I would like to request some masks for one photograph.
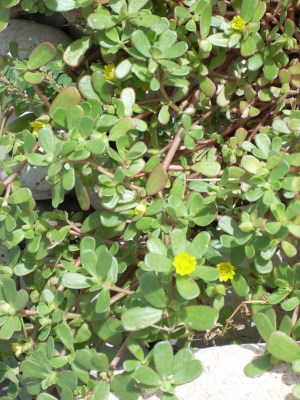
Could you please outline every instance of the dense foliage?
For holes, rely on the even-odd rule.
[[[162,389],[164,400],[176,399],[175,387],[199,376],[203,368],[189,347],[192,339],[230,335],[236,312],[247,306],[262,338],[267,343],[266,354],[246,367],[245,373],[257,377],[279,360],[291,362],[295,371],[300,372],[300,317],[300,264],[294,264],[300,232],[299,201],[300,183],[299,170],[300,164],[299,141],[300,123],[299,0],[238,0],[24,0],[19,3],[28,12],[78,12],[77,21],[84,35],[68,46],[40,43],[25,60],[19,60],[17,43],[10,43],[11,57],[0,57],[0,163],[2,169],[0,187],[0,242],[9,262],[0,266],[0,346],[1,352],[0,381],[10,380],[6,399],[38,400],[107,399],[111,390],[124,400],[136,400],[142,388],[149,393]],[[45,211],[21,178],[22,171],[44,170],[43,178],[52,190],[52,209]],[[12,8],[19,0],[0,0],[0,29],[5,29]],[[226,293],[230,288],[241,298],[236,310],[227,305]],[[186,338],[186,346],[174,355],[169,339]],[[134,358],[123,362],[124,374],[114,374],[127,348]],[[78,210],[68,207],[71,192],[78,200]],[[20,116],[13,122],[7,122],[12,113]],[[148,353],[145,344],[158,342]],[[300,399],[300,384],[292,390]]]

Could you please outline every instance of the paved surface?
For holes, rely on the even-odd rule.
[[[291,369],[290,365],[283,363],[274,366],[272,370],[257,378],[247,378],[242,370],[254,357],[263,354],[263,345],[246,344],[244,345],[233,345],[214,347],[198,350],[195,357],[200,360],[204,367],[204,371],[198,379],[185,385],[178,386],[176,394],[180,400],[297,400],[291,393],[291,389],[293,385],[300,382],[300,376],[295,374]],[[161,399],[161,395],[155,395],[142,398],[149,400],[157,400]],[[110,395],[109,400],[118,400],[114,395]]]

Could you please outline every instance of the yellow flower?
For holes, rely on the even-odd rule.
[[[191,256],[186,252],[180,252],[174,259],[173,264],[175,268],[177,273],[182,276],[185,275],[191,274],[195,269],[196,265],[196,261],[195,257]]]
[[[241,30],[245,27],[245,23],[243,19],[239,16],[234,16],[234,17],[230,23],[230,27],[235,30]]]
[[[145,202],[140,202],[136,207],[134,210],[134,214],[137,215],[144,213],[145,213],[147,208]]]
[[[104,74],[103,74],[106,79],[109,80],[115,80],[115,66],[111,64],[109,64],[104,67]]]
[[[36,120],[30,123],[30,124],[32,128],[34,128],[32,132],[33,134],[33,135],[37,136],[40,129],[45,128],[47,124],[44,123],[40,121]]]
[[[21,355],[23,351],[23,347],[22,343],[19,342],[15,342],[11,344],[12,349],[15,354],[16,357],[19,357]]]
[[[220,271],[220,275],[219,280],[222,281],[226,282],[228,280],[233,278],[235,274],[233,265],[229,262],[224,262],[220,263],[216,266],[219,271]]]

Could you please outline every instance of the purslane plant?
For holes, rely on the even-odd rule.
[[[292,363],[294,371],[299,372],[300,305],[299,264],[295,263],[300,232],[299,206],[300,178],[299,132],[300,126],[299,0],[272,1],[250,0],[215,1],[211,0],[38,0],[0,0],[0,31],[6,28],[11,8],[19,3],[27,12],[54,12],[75,13],[83,35],[68,46],[40,43],[25,60],[19,59],[17,43],[10,43],[10,56],[0,56],[0,242],[8,261],[0,266],[0,382],[9,381],[6,399],[38,400],[107,399],[111,391],[123,400],[136,400],[141,392],[151,393],[162,390],[164,400],[176,399],[176,386],[197,378],[202,372],[201,363],[195,359],[190,344],[193,338],[230,336],[236,314],[245,304],[251,308],[253,321],[266,344],[266,353],[245,368],[246,375],[258,376],[280,360]],[[52,191],[52,206],[45,212],[20,174],[28,167],[42,168]],[[227,305],[227,289],[233,290],[241,300],[236,309]],[[186,346],[174,354],[170,339],[186,339]],[[74,196],[79,207],[67,204]],[[135,359],[123,358],[127,349]],[[297,385],[292,392],[300,398]],[[14,112],[15,121],[8,120]]]

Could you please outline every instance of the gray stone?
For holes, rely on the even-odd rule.
[[[36,200],[47,200],[52,198],[51,186],[45,179],[47,173],[48,167],[32,166],[27,164],[21,171],[18,177],[20,179],[22,187],[26,187],[30,189],[32,193],[33,198]],[[0,165],[0,180],[4,181],[8,176]],[[6,159],[10,159],[10,157],[6,155]],[[14,167],[11,168],[14,169]]]
[[[299,376],[296,375],[288,364],[281,363],[273,367],[271,371],[267,372],[258,378],[252,378],[246,377],[243,370],[247,364],[253,360],[253,358],[263,354],[264,345],[244,344],[246,345],[233,345],[212,347],[199,350],[195,353],[195,358],[202,362],[204,370],[200,377],[194,381],[177,387],[176,394],[179,400],[218,400],[216,399],[228,400],[297,400],[290,392],[294,384],[299,383]],[[157,393],[156,395],[146,396],[139,398],[150,400],[161,400],[161,394]],[[116,396],[111,394],[108,400],[119,400]]]
[[[27,164],[21,171],[20,176],[19,175],[23,187],[29,188],[32,192],[33,198],[36,200],[44,200],[51,199],[52,197],[51,185],[44,179],[47,173],[48,167],[32,166]]]
[[[59,44],[69,44],[72,40],[70,37],[60,30],[52,26],[39,24],[35,22],[18,19],[10,21],[6,29],[0,33],[0,55],[7,55],[9,52],[9,44],[12,40],[18,42],[19,46],[19,55],[21,59],[28,57],[33,48],[37,46],[40,43],[46,41],[52,43],[55,47]]]

